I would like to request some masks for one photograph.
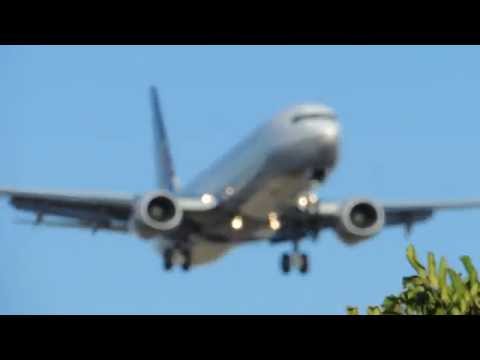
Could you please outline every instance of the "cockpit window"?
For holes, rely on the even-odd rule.
[[[296,123],[303,120],[320,118],[323,119],[328,119],[335,120],[336,118],[337,117],[333,114],[328,114],[324,113],[322,114],[304,114],[293,117],[292,122],[295,123]]]

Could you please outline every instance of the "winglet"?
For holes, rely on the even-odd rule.
[[[175,174],[167,135],[160,106],[158,94],[156,87],[152,86],[150,88],[151,103],[153,118],[153,125],[155,145],[156,163],[158,181],[160,188],[174,192],[176,191]]]

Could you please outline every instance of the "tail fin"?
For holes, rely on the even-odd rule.
[[[174,192],[177,190],[175,174],[169,146],[168,139],[162,115],[157,89],[153,85],[150,89],[152,113],[153,113],[153,125],[155,145],[156,163],[158,182],[161,189],[165,189]]]

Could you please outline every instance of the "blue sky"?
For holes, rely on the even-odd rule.
[[[478,168],[480,117],[480,47],[474,46],[55,46],[1,46],[0,51],[0,186],[27,188],[135,192],[151,190],[155,185],[150,114],[146,89],[153,83],[159,87],[178,176],[184,184],[256,127],[286,107],[304,101],[322,101],[335,108],[342,120],[343,142],[340,166],[318,195],[329,200],[362,195],[384,200],[433,199],[480,197],[480,172]],[[14,211],[3,200],[0,204],[0,314],[272,314],[343,314],[347,305],[359,305],[362,309],[401,289],[401,277],[412,273],[405,259],[406,240],[402,229],[388,229],[376,238],[355,247],[345,247],[332,232],[324,232],[317,243],[304,242],[301,247],[312,256],[312,271],[306,278],[295,273],[285,276],[279,272],[279,255],[291,247],[264,242],[238,248],[218,262],[185,274],[179,270],[164,274],[161,259],[151,245],[132,236],[59,229],[14,225],[13,220],[32,216]],[[459,255],[469,254],[479,266],[480,239],[477,235],[480,211],[446,212],[415,228],[412,239],[422,259],[430,249],[460,269]]]

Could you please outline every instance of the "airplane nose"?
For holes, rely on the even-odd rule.
[[[340,127],[337,121],[332,121],[328,120],[323,122],[319,129],[318,144],[320,147],[319,155],[320,153],[322,155],[317,157],[316,161],[320,161],[320,167],[333,168],[337,162],[338,156],[340,137]]]
[[[334,144],[338,141],[340,130],[338,123],[333,121],[323,121],[319,129],[319,134],[323,142],[330,144]]]

